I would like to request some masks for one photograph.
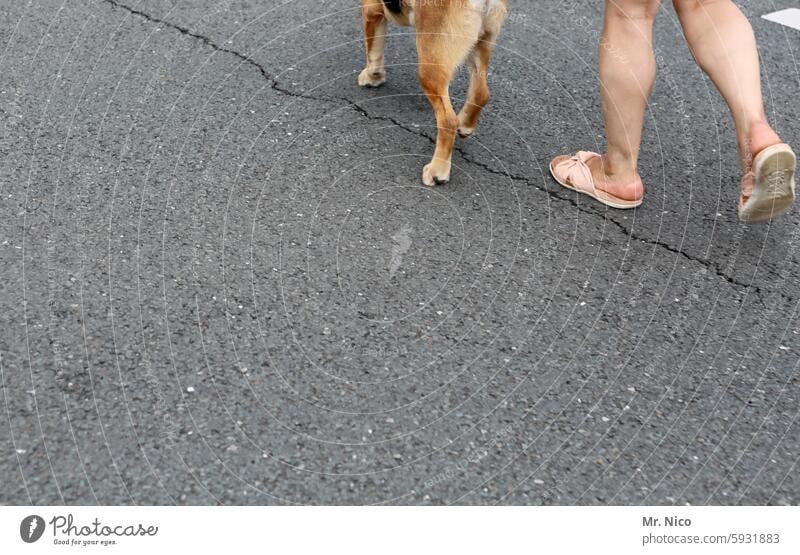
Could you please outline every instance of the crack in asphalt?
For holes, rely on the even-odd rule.
[[[346,97],[315,96],[294,91],[286,88],[259,63],[240,52],[221,46],[211,39],[180,25],[153,16],[147,13],[114,0],[101,0],[106,3],[140,17],[152,23],[163,25],[200,41],[215,51],[232,55],[244,63],[256,69],[269,84],[272,90],[287,96],[323,102],[337,103],[344,102],[365,118],[372,120],[386,121],[410,133],[427,139],[435,145],[435,138],[420,130],[414,129],[390,117],[371,114],[356,102]],[[637,241],[656,246],[710,269],[718,276],[733,286],[753,292],[764,307],[763,293],[760,287],[736,279],[728,275],[718,266],[704,259],[687,253],[664,242],[639,235],[605,213],[581,204],[574,199],[559,194],[547,188],[537,184],[529,178],[494,169],[485,163],[475,160],[456,143],[454,148],[466,162],[477,166],[492,174],[497,175],[531,186],[557,200],[568,202],[581,212],[593,216],[600,217],[616,226],[622,233]],[[775,294],[791,302],[794,300],[779,291]]]

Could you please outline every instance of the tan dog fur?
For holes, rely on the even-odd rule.
[[[358,85],[375,87],[385,83],[384,48],[388,19],[399,25],[416,27],[416,41],[419,79],[423,89],[435,112],[437,128],[436,148],[431,162],[423,168],[422,182],[428,186],[447,182],[450,177],[452,149],[456,132],[464,138],[474,133],[482,110],[489,100],[489,91],[486,78],[489,59],[507,12],[507,0],[402,0],[402,13],[396,13],[387,8],[381,0],[362,0],[362,12],[366,49],[366,66],[358,78]],[[467,61],[470,79],[466,102],[458,114],[454,112],[449,95],[449,85],[458,66]]]

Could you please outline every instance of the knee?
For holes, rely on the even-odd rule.
[[[677,15],[680,18],[696,9],[698,6],[698,0],[673,0],[673,6]]]
[[[362,16],[365,20],[378,21],[384,19],[383,5],[380,0],[370,1],[363,1],[361,8]]]
[[[477,99],[479,106],[485,106],[489,101],[491,95],[488,87],[484,86],[481,90],[478,91]]]
[[[473,103],[481,107],[485,106],[489,102],[490,96],[490,91],[487,84],[484,82],[480,82],[474,90],[474,95],[472,99]]]
[[[607,18],[618,19],[648,21],[652,22],[655,18],[660,6],[661,0],[606,0],[605,9],[605,15]]]
[[[690,14],[699,9],[714,3],[723,2],[728,2],[731,0],[673,0],[673,6],[679,18],[683,18],[683,16]]]
[[[418,76],[421,86],[429,98],[436,97],[440,97],[447,93],[449,82],[447,76],[440,65],[433,63],[420,63],[418,70]]]

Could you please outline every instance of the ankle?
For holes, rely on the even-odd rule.
[[[770,126],[765,119],[759,119],[752,122],[749,126],[746,137],[744,137],[741,149],[741,159],[743,171],[748,171],[755,156],[765,149],[781,142],[780,138]]]
[[[592,158],[588,163],[594,181],[599,188],[617,197],[627,200],[638,200],[642,198],[644,193],[644,187],[633,164],[614,164],[605,156]]]
[[[605,176],[607,181],[621,183],[630,183],[636,180],[638,174],[635,162],[628,158],[615,156],[608,154],[603,154],[597,161],[597,169]]]

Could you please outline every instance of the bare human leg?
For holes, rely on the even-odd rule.
[[[656,65],[652,47],[652,31],[654,20],[661,0],[606,0],[604,24],[599,53],[601,95],[608,149],[602,157],[592,159],[587,164],[598,187],[622,199],[634,200],[643,197],[643,187],[637,172],[638,158],[645,112],[656,74]]]
[[[722,95],[729,107],[735,123],[743,173],[749,171],[753,156],[765,148],[781,142],[778,136],[767,123],[762,96],[759,62],[756,44],[751,26],[739,9],[729,0],[674,0],[674,5],[690,49],[698,65],[710,78]]]

